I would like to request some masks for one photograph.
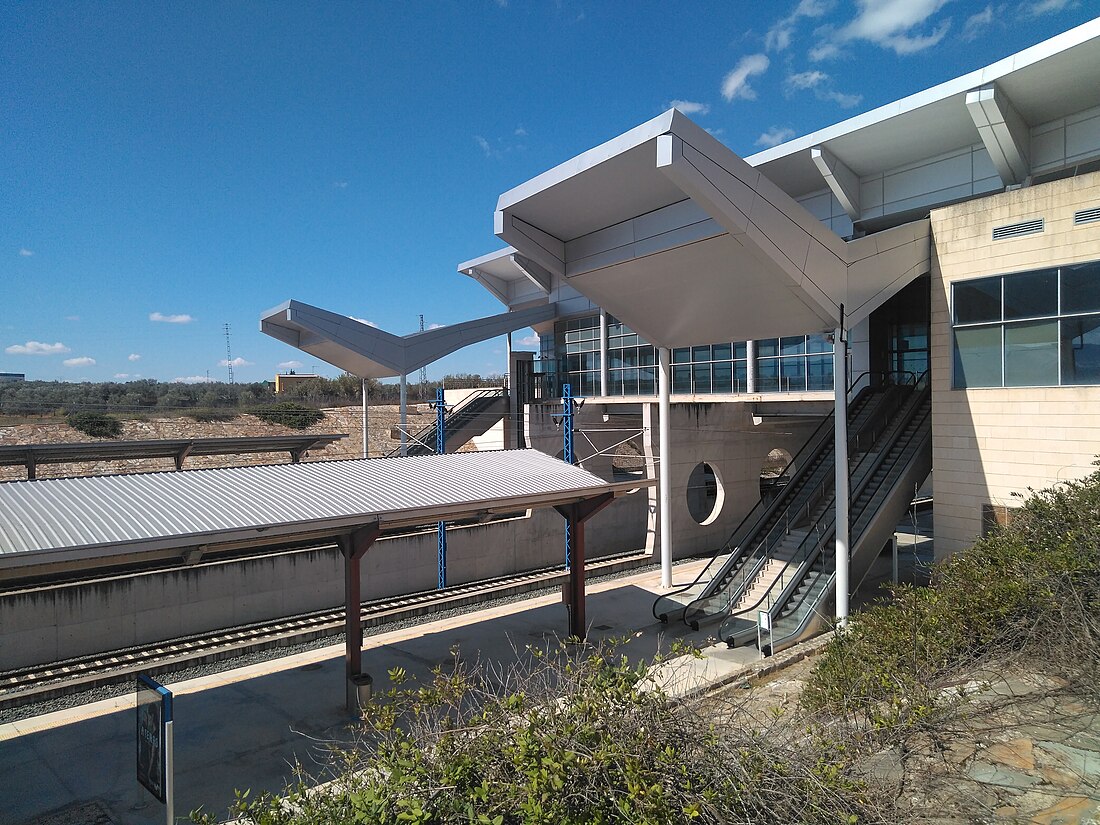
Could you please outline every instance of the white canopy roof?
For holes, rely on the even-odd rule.
[[[380,378],[407,375],[464,347],[554,318],[555,307],[543,305],[400,336],[348,317],[296,301],[291,300],[263,313],[260,324],[261,331],[337,367],[362,378]]]
[[[495,229],[498,236],[659,346],[678,346],[813,332],[838,326],[843,304],[846,323],[856,323],[918,275],[928,271],[930,249],[927,219],[850,242],[841,239],[760,173],[675,108],[499,196]]]
[[[178,556],[180,549],[225,545],[244,546],[280,543],[347,532],[358,526],[376,523],[383,529],[568,503],[641,486],[646,483],[611,484],[592,474],[534,449],[383,458],[0,483],[0,569],[62,561],[74,562],[139,555]]]

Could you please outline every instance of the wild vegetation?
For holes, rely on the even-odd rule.
[[[251,412],[254,407],[268,405],[275,401],[295,401],[314,407],[361,404],[361,379],[346,373],[337,378],[320,378],[295,385],[276,396],[268,382],[238,383],[209,382],[193,384],[144,380],[126,382],[80,383],[36,381],[0,383],[0,416],[38,416],[85,412],[107,413],[208,416],[197,420],[209,420],[215,411]],[[501,386],[503,376],[447,375],[441,382],[409,385],[409,399],[433,400],[437,387]],[[399,396],[399,385],[368,379],[368,401],[373,404],[397,404]]]
[[[279,795],[240,796],[230,815],[255,825],[315,825],[350,822],[425,823],[836,823],[992,821],[1019,798],[999,785],[976,787],[969,771],[985,744],[1010,734],[1015,719],[1047,730],[1100,716],[1100,472],[1032,495],[1008,525],[936,569],[932,588],[894,587],[890,601],[860,613],[826,645],[793,705],[754,704],[753,693],[735,688],[693,703],[672,701],[653,677],[661,662],[636,664],[614,647],[529,650],[509,669],[455,660],[424,685],[408,684],[404,670],[390,671],[393,686],[369,708],[356,745],[333,752],[330,779],[322,788],[307,780]],[[195,812],[194,822],[214,822],[215,817]],[[1055,802],[1070,791],[1052,789]]]
[[[118,419],[102,413],[88,412],[77,412],[67,416],[66,421],[70,427],[91,436],[99,438],[117,438],[121,433],[121,424]]]
[[[252,411],[257,418],[270,424],[285,426],[295,429],[304,429],[323,420],[325,416],[322,411],[293,402],[281,402],[267,406],[256,408]]]

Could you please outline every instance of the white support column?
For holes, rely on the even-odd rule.
[[[846,627],[849,609],[849,470],[848,464],[846,343],[843,339],[843,328],[839,327],[835,330],[833,367],[834,381],[834,397],[835,483],[836,527],[835,556],[836,618],[840,627]]]
[[[407,455],[407,375],[402,374],[400,378],[400,399],[399,404],[400,434],[400,455],[404,456]]]
[[[670,349],[661,346],[658,350],[659,370],[659,446],[660,452],[659,465],[659,511],[662,581],[662,587],[669,589],[672,585],[672,563],[671,468],[670,408],[671,377],[670,372]]]
[[[609,375],[608,350],[608,323],[606,311],[601,309],[600,316],[600,395],[606,397],[609,393],[610,386]]]
[[[746,343],[746,383],[745,392],[752,394],[756,392],[756,344],[755,340],[748,340]]]
[[[371,458],[371,444],[367,441],[366,430],[366,378],[363,378],[363,458],[366,459]]]

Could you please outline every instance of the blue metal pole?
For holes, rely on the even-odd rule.
[[[570,383],[566,383],[562,388],[563,422],[563,460],[569,464],[574,464],[573,426],[574,422],[573,415],[573,401]],[[571,533],[568,519],[566,520],[565,531],[565,567],[569,567],[571,556]]]
[[[447,543],[446,526],[446,521],[438,521],[437,526],[437,557],[438,579],[437,585],[439,589],[445,588],[447,583],[446,568]],[[445,442],[446,438],[445,425],[445,416],[446,412],[444,400],[444,388],[437,388],[436,400],[437,428],[436,448],[438,454],[444,455],[446,451]]]

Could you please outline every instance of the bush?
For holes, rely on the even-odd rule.
[[[88,412],[69,413],[66,418],[67,424],[71,427],[90,436],[100,438],[116,438],[121,435],[121,425],[118,419],[102,413]]]
[[[188,411],[185,415],[198,423],[226,422],[239,418],[239,412],[228,409],[221,409],[206,408]]]
[[[807,684],[801,701],[809,708],[859,715],[878,726],[912,726],[933,719],[944,706],[945,689],[959,672],[985,662],[1009,660],[1020,655],[1042,663],[1050,673],[1095,689],[1100,676],[1100,472],[1086,478],[1032,494],[1010,524],[938,566],[930,589],[894,586],[892,603],[863,611],[830,643]]]
[[[623,823],[650,825],[685,822],[836,823],[890,821],[867,800],[866,789],[854,779],[834,744],[808,736],[802,727],[785,733],[746,723],[720,726],[686,706],[672,702],[652,684],[646,664],[634,665],[610,647],[584,651],[563,647],[558,650],[528,650],[524,663],[509,669],[465,665],[457,656],[447,669],[437,668],[428,685],[405,687],[406,673],[398,667],[389,672],[395,686],[370,706],[359,745],[336,758],[336,779],[323,789],[308,791],[304,783],[284,796],[240,797],[230,816],[257,825],[306,825],[310,823],[479,823],[483,825]],[[193,813],[193,821],[212,822],[212,817]]]
[[[296,429],[305,429],[323,420],[325,416],[322,411],[291,402],[282,402],[256,409],[252,411],[256,417],[269,424],[285,426]]]

